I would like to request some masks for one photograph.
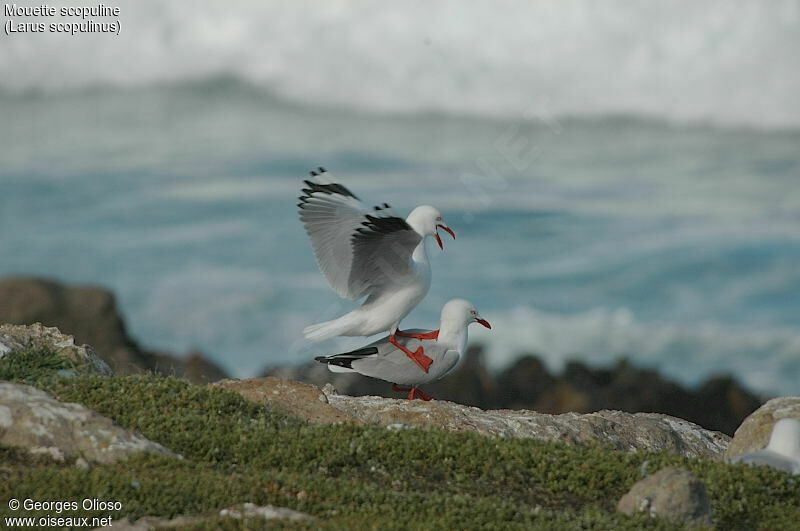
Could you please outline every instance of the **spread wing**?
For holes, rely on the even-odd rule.
[[[345,299],[356,300],[369,293],[373,287],[381,285],[385,278],[370,272],[373,268],[362,261],[372,259],[373,253],[367,250],[381,245],[381,239],[392,248],[396,247],[395,243],[399,230],[386,231],[387,224],[381,221],[375,229],[376,220],[396,220],[389,224],[394,227],[402,223],[412,234],[417,235],[402,219],[390,215],[388,204],[373,209],[372,214],[359,199],[343,185],[336,183],[319,183],[306,180],[298,206],[300,218],[310,239],[319,268],[332,288]],[[370,242],[356,244],[357,240],[362,237]],[[411,256],[409,251],[406,263]],[[326,172],[320,168],[321,175]],[[313,171],[312,176],[319,177]]]
[[[352,238],[352,244],[354,256],[353,265],[350,274],[350,285],[356,289],[368,293],[388,285],[400,283],[413,274],[411,262],[412,253],[423,238],[410,227],[406,221],[398,217],[378,217],[366,214],[366,219],[356,231]]]

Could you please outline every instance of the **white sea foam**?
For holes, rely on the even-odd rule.
[[[521,353],[534,353],[541,356],[552,370],[561,370],[567,360],[580,359],[594,365],[606,365],[621,357],[630,357],[638,364],[656,368],[669,376],[687,383],[697,383],[713,374],[731,373],[753,389],[771,393],[796,391],[796,374],[800,352],[800,335],[795,328],[738,326],[708,321],[689,324],[641,322],[626,308],[597,308],[583,312],[564,314],[546,312],[530,307],[518,307],[505,312],[483,312],[491,321],[493,329],[489,331],[474,327],[470,331],[470,340],[487,346],[489,365],[497,369],[507,366]],[[686,369],[687,365],[692,367],[690,374]]]
[[[68,38],[52,33],[6,37],[0,57],[0,87],[8,89],[78,89],[91,86],[134,86],[195,81],[224,76],[250,82],[293,102],[383,112],[434,111],[492,117],[524,118],[618,114],[648,115],[681,121],[707,121],[763,127],[800,127],[800,70],[795,67],[800,44],[800,4],[797,0],[636,2],[583,0],[566,3],[545,1],[460,2],[456,0],[387,2],[330,1],[317,3],[246,0],[217,3],[177,0],[167,3],[154,0],[120,0],[122,28],[120,35],[89,34]]]

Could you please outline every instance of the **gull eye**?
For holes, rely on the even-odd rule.
[[[436,221],[442,221],[442,217],[440,216],[436,218]]]

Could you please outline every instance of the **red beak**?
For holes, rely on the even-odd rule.
[[[450,234],[455,241],[456,237],[453,231],[448,227],[442,224],[438,224],[437,227],[437,228],[441,228]]]
[[[475,318],[476,323],[477,322],[488,329],[491,329],[491,326],[488,321],[485,320],[480,318]]]
[[[448,227],[442,224],[439,224],[435,227],[440,228],[441,228],[447,232],[451,235],[453,239],[455,239],[455,235],[453,231]],[[441,250],[442,248],[443,251],[443,244],[441,239],[437,231],[435,234],[436,240]]]

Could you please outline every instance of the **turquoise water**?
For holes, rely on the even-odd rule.
[[[437,114],[380,115],[288,104],[238,82],[221,80],[191,86],[0,95],[0,146],[0,274],[36,274],[71,282],[101,284],[116,292],[133,336],[150,347],[182,351],[198,348],[238,376],[254,375],[266,365],[304,362],[323,352],[361,343],[356,339],[307,346],[301,339],[302,327],[347,311],[353,304],[338,299],[319,274],[294,207],[306,171],[322,164],[366,202],[389,202],[403,215],[422,202],[439,207],[459,238],[440,251],[431,243],[434,279],[430,294],[403,325],[434,327],[441,305],[454,295],[471,299],[494,327],[492,331],[473,330],[472,338],[487,345],[490,364],[500,368],[522,352],[539,352],[556,369],[569,357],[601,365],[622,355],[691,383],[718,372],[731,372],[755,389],[772,393],[797,393],[800,365],[800,130],[691,125],[618,117],[513,121]]]

